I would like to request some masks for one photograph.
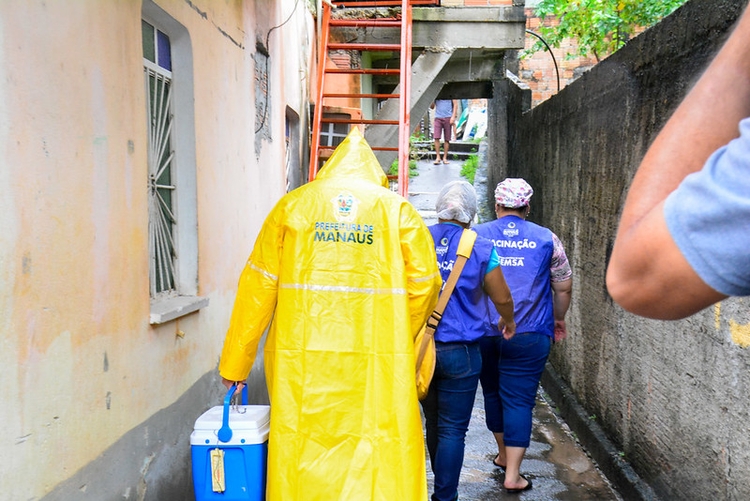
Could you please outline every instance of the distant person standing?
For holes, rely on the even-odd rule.
[[[497,220],[475,226],[477,234],[492,241],[499,256],[500,263],[515,304],[516,335],[511,339],[505,339],[497,328],[498,315],[489,307],[488,334],[480,339],[482,362],[481,383],[484,396],[487,428],[492,431],[498,446],[498,453],[492,462],[505,470],[504,488],[509,492],[521,492],[532,488],[532,481],[520,474],[520,466],[530,442],[532,427],[532,415],[538,387],[553,341],[562,340],[566,335],[565,315],[570,304],[572,288],[572,272],[562,244],[557,236],[547,228],[527,221],[533,189],[524,179],[508,178],[498,184],[495,192]]]
[[[434,162],[435,166],[441,163],[440,143],[441,137],[443,138],[443,146],[442,163],[449,164],[448,153],[454,125],[456,121],[456,117],[458,108],[458,100],[436,100],[431,107],[435,110],[435,114],[433,126],[433,134],[436,157]]]

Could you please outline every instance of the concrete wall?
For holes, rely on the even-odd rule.
[[[98,0],[62,1],[32,0],[0,4],[0,410],[0,499],[190,499],[189,434],[197,417],[207,408],[221,403],[223,390],[215,373],[239,275],[264,217],[286,190],[286,155],[304,156],[314,33],[310,2],[177,0],[103,2]],[[178,75],[191,81],[196,182],[198,294],[210,303],[199,311],[159,325],[151,325],[148,264],[147,141],[141,22],[145,10],[161,12],[184,29],[193,75]],[[297,144],[285,145],[285,114],[298,118]],[[265,399],[262,377],[254,370],[254,400]]]
[[[747,298],[728,299],[686,320],[670,322],[646,320],[627,313],[611,302],[605,287],[605,269],[625,195],[638,164],[656,134],[722,42],[746,0],[692,0],[673,15],[635,39],[547,101],[520,116],[529,94],[517,88],[493,99],[491,114],[509,121],[496,123],[493,134],[508,135],[507,164],[493,164],[488,178],[497,179],[505,175],[525,177],[535,189],[530,219],[549,227],[564,241],[574,272],[573,304],[568,315],[570,338],[553,348],[551,362],[593,420],[597,422],[656,494],[666,499],[750,499],[750,437],[748,430],[750,379],[750,311]]]

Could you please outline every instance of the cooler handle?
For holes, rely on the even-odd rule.
[[[229,425],[229,410],[232,397],[236,390],[236,384],[233,384],[229,389],[224,399],[223,412],[222,425],[217,434],[219,441],[224,442],[230,442],[232,435],[232,431]],[[247,405],[248,401],[248,395],[247,384],[243,385],[241,396],[242,400],[242,405]]]

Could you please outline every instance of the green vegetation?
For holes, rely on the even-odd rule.
[[[418,134],[412,134],[410,137],[410,143],[413,145],[414,142],[420,142],[429,141],[429,139],[424,133],[420,131]]]
[[[469,183],[473,184],[475,176],[479,163],[478,154],[472,153],[463,164],[461,168],[460,175],[466,179]]]
[[[410,135],[410,159],[415,160],[422,160],[428,157],[432,151],[432,147],[428,143],[428,138],[424,134],[421,133],[417,134]]]
[[[684,4],[688,0],[541,0],[536,9],[536,15],[544,20],[540,28],[539,33],[551,47],[559,48],[564,39],[573,39],[578,43],[577,53],[567,54],[568,58],[592,55],[598,61],[620,48],[631,38],[641,30],[652,26]],[[541,41],[538,41],[529,53],[547,49]],[[547,22],[546,17],[558,20],[560,24]]]
[[[428,140],[426,136],[420,132],[419,134],[414,134],[410,136],[409,167],[409,176],[412,177],[418,176],[417,161],[426,158],[430,153],[432,151],[430,147],[420,146]],[[388,172],[389,175],[398,175],[398,159],[395,159],[391,165]]]
[[[413,177],[418,176],[417,164],[417,160],[409,160],[409,178]],[[398,175],[398,159],[395,159],[391,165],[388,174],[391,175]]]

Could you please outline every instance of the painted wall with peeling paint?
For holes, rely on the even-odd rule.
[[[308,97],[315,24],[307,2],[266,1],[156,0],[156,5],[186,29],[192,43],[198,223],[198,294],[211,299],[208,308],[156,327],[149,324],[146,102],[144,88],[140,1],[115,2],[32,0],[0,3],[0,326],[0,420],[5,428],[0,440],[0,497],[6,499],[155,498],[145,471],[155,462],[154,446],[178,451],[169,467],[189,471],[189,432],[199,413],[219,403],[215,371],[240,272],[266,214],[286,189],[284,112],[288,107],[300,116],[301,137],[306,138]],[[255,62],[257,40],[262,40],[268,53],[267,114],[260,139],[257,135]],[[104,461],[115,465],[131,462],[139,466],[110,486],[95,482],[93,464],[101,470]],[[133,434],[142,446],[114,447]],[[187,432],[178,437],[168,431],[177,429]],[[64,487],[75,474],[77,485]],[[177,406],[188,394],[190,405]]]

